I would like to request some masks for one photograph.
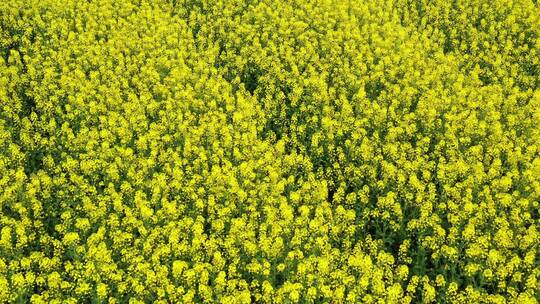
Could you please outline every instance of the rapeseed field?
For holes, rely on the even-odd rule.
[[[0,0],[0,303],[538,303],[540,296],[540,3],[536,0]]]

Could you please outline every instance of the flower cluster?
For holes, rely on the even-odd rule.
[[[0,303],[531,303],[537,303],[540,293],[540,3],[534,0],[363,0],[252,0],[7,0],[0,3]]]

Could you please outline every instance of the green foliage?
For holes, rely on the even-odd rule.
[[[377,0],[357,1],[335,0],[212,0],[92,0],[9,0],[0,2],[0,302],[13,303],[487,303],[538,303],[540,290],[540,5],[533,0]]]

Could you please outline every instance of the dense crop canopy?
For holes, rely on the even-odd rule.
[[[168,0],[2,0],[0,8],[0,303],[519,303],[537,303],[540,294],[540,3],[535,0]]]

